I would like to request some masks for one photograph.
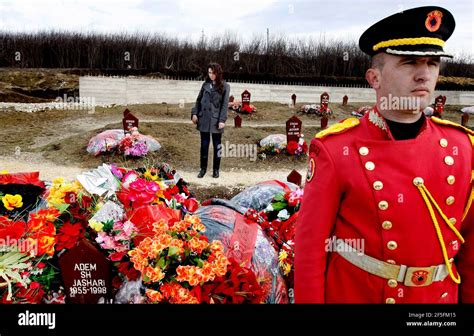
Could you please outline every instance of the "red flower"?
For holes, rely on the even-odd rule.
[[[121,278],[119,276],[115,276],[112,280],[112,286],[117,289],[120,288],[123,282]]]
[[[295,154],[297,149],[298,149],[298,143],[295,141],[289,141],[287,145],[287,146],[286,150],[288,154],[293,155]]]
[[[172,186],[174,187],[170,187],[163,192],[164,197],[168,200],[169,200],[175,196],[175,195],[179,194],[179,188],[175,185]]]
[[[133,208],[137,208],[148,205],[157,199],[157,192],[159,191],[159,187],[156,183],[152,181],[148,181],[144,179],[138,178],[129,184],[128,188],[123,188],[121,192],[118,193],[118,197],[121,202],[128,208],[132,203]]]
[[[109,259],[112,261],[118,261],[122,260],[122,259],[126,253],[126,251],[123,251],[119,252],[114,252],[109,255]]]
[[[4,304],[20,303],[27,304],[39,304],[43,298],[45,291],[41,288],[40,284],[36,282],[32,282],[29,288],[22,287],[18,290],[14,292],[12,300],[7,300],[8,293],[5,293],[1,301]]]
[[[118,269],[119,273],[123,274],[129,281],[133,281],[138,279],[140,276],[140,272],[134,268],[132,263],[128,262],[123,262],[119,264]]]
[[[69,191],[71,192],[66,192],[64,198],[64,202],[67,204],[73,204],[77,202],[77,194],[75,192]]]
[[[187,211],[192,213],[196,211],[199,207],[199,205],[198,201],[194,198],[189,198],[185,200],[184,200],[183,204]]]
[[[208,303],[230,303],[234,304],[245,303],[262,303],[264,299],[264,291],[258,282],[254,273],[250,269],[241,267],[235,259],[229,258],[230,264],[228,267],[228,271],[225,276],[216,278],[212,283],[206,284],[204,285],[198,294],[200,294],[201,302]]]
[[[93,201],[91,197],[84,195],[82,195],[81,200],[81,205],[80,203],[81,208],[86,209],[92,206],[92,201]]]
[[[84,230],[81,224],[72,224],[68,222],[63,225],[63,226],[59,228],[57,236],[56,250],[59,251],[72,248],[80,238],[84,237]]]
[[[5,217],[0,217],[0,238],[3,242],[10,241],[14,242],[19,240],[24,234],[26,229],[26,224],[23,222],[14,222],[9,220]]]

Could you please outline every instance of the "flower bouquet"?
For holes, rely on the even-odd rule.
[[[50,262],[55,253],[56,229],[54,223],[59,216],[59,211],[55,209],[47,209],[31,215],[28,222],[15,221],[5,217],[0,217],[0,294],[2,303],[40,303],[46,292],[50,290],[53,281],[57,273],[55,268]]]
[[[3,215],[13,219],[21,217],[24,221],[28,221],[28,213],[34,209],[39,203],[41,194],[45,191],[45,183],[39,179],[39,172],[29,173],[20,173],[10,174],[6,172],[2,172],[0,175],[0,215]]]
[[[265,210],[259,212],[253,209],[249,209],[246,214],[247,221],[257,222],[267,235],[271,238],[273,247],[278,251],[279,257],[279,265],[283,273],[287,279],[288,288],[293,288],[294,268],[293,270],[294,260],[294,237],[298,213],[303,195],[303,189],[297,188],[296,190],[284,192],[276,195],[272,201]]]

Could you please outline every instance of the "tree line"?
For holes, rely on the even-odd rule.
[[[45,31],[33,33],[23,33],[3,31],[0,34],[0,67],[90,69],[100,69],[101,73],[134,74],[143,75],[153,73],[159,75],[202,78],[207,70],[206,65],[211,61],[220,63],[225,71],[225,77],[230,79],[277,82],[292,81],[304,82],[365,83],[364,74],[370,63],[369,58],[360,51],[356,42],[327,40],[323,37],[316,39],[293,39],[283,36],[274,36],[269,39],[263,36],[255,36],[244,43],[231,33],[226,33],[209,38],[204,37],[197,41],[180,40],[161,33],[122,33],[118,34],[53,31]],[[461,55],[445,62],[440,74],[449,77],[474,77],[474,59],[469,55]]]

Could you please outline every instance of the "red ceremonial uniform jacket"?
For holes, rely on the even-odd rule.
[[[469,209],[472,198],[472,188],[471,184],[473,163],[472,136],[474,132],[454,123],[436,118],[426,119],[416,139],[395,141],[384,119],[374,106],[361,120],[350,118],[319,133],[311,143],[308,175],[296,230],[295,247],[295,303],[439,303],[474,302],[474,217]],[[403,282],[394,282],[369,273],[353,265],[336,252],[331,252],[331,236],[354,242],[363,242],[364,253],[379,260],[394,264],[412,267],[426,267],[445,264],[441,246],[429,208],[419,189],[413,181],[418,177],[423,179],[425,186],[442,212],[464,237],[464,244],[447,225],[432,203],[432,207],[440,228],[449,258],[454,258],[453,275],[461,275],[461,285],[456,284],[449,274],[444,280],[422,287],[405,286]]]

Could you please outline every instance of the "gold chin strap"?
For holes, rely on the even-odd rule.
[[[433,207],[434,206],[444,221],[448,226],[455,234],[462,243],[466,242],[463,237],[446,216],[441,209],[433,197],[424,184],[423,180],[420,178],[415,178],[414,183],[424,200],[429,212],[436,231],[439,242],[441,247],[444,260],[450,276],[453,281],[457,284],[461,284],[461,279],[460,274],[454,275],[452,267],[448,257],[447,251],[443,236],[434,211]]]

